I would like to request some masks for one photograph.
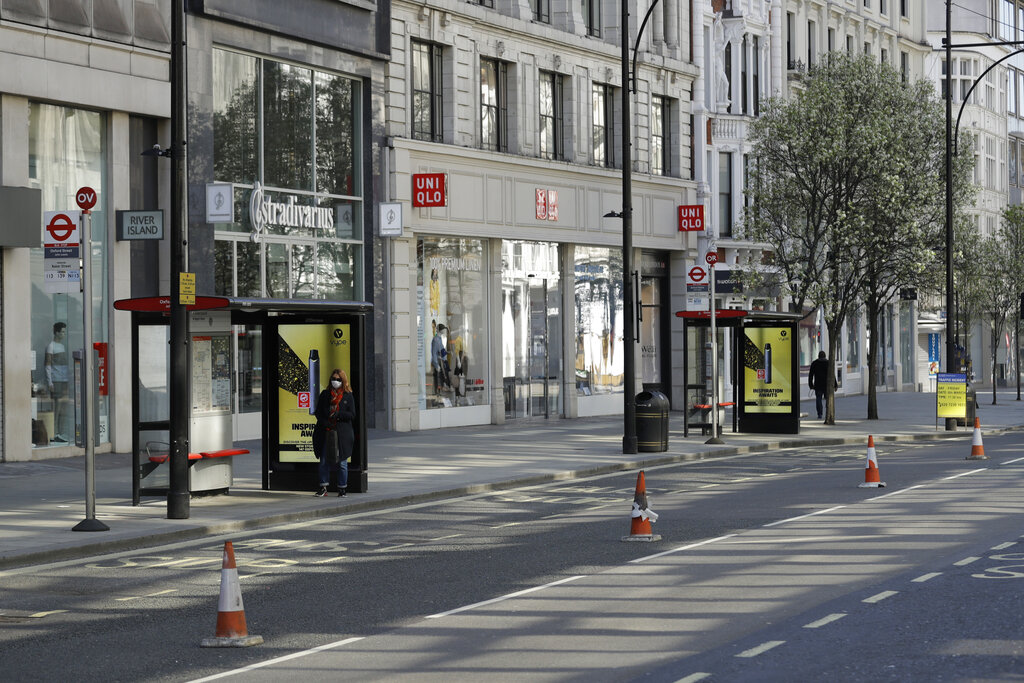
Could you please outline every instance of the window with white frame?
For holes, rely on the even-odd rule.
[[[733,226],[732,195],[732,189],[733,177],[732,164],[733,152],[719,152],[719,185],[718,189],[719,203],[719,237],[731,237]]]
[[[411,44],[412,86],[412,137],[416,139],[441,142],[443,136],[442,131],[442,77],[441,48],[437,45],[413,40]]]
[[[550,0],[530,0],[530,5],[534,20],[543,23],[550,23]]]
[[[601,10],[602,0],[582,0],[583,16],[584,24],[587,35],[597,37],[601,37]]]
[[[594,165],[610,167],[614,166],[614,152],[612,147],[614,126],[613,115],[613,88],[608,84],[594,83],[592,87],[592,159]]]
[[[650,165],[651,173],[655,175],[669,175],[671,171],[667,132],[670,128],[671,110],[669,100],[661,96],[654,95],[652,99],[650,117]]]
[[[1009,114],[1016,115],[1018,111],[1017,100],[1017,71],[1010,67],[1007,71],[1007,110]]]

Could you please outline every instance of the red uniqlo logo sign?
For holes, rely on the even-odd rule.
[[[536,216],[537,220],[558,221],[558,196],[556,190],[551,190],[538,188],[535,190],[536,202]]]
[[[427,173],[425,174],[413,174],[412,178],[413,184],[413,194],[412,203],[413,207],[442,207],[447,205],[446,173]]]
[[[705,229],[704,222],[704,209],[703,205],[679,205],[678,210],[679,226],[678,231],[702,231]]]

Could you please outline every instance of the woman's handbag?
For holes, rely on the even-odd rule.
[[[339,436],[336,429],[330,429],[326,431],[324,451],[324,456],[327,462],[333,465],[339,463],[340,457]]]

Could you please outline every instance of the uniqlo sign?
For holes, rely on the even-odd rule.
[[[536,216],[537,220],[541,220],[558,221],[558,202],[557,191],[538,188],[536,190]]]
[[[703,205],[679,205],[678,210],[679,224],[678,231],[702,231],[705,229],[704,220],[704,209]]]
[[[442,207],[447,205],[446,173],[426,173],[424,174],[412,174],[413,190],[412,207]]]

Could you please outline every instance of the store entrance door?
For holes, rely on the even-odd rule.
[[[504,347],[505,359],[504,395],[506,419],[544,418],[561,416],[561,348],[561,304],[558,280],[533,276],[506,281],[503,287]]]

